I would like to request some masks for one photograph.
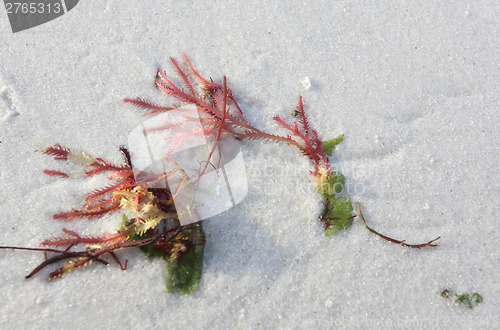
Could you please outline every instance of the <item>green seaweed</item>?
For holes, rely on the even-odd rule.
[[[335,233],[342,230],[348,229],[352,225],[353,219],[352,212],[353,214],[353,207],[350,198],[344,197],[340,197],[333,194],[325,198],[326,218],[327,218],[326,223],[328,226],[325,231],[325,236],[330,236]]]
[[[335,138],[328,140],[323,142],[323,149],[325,153],[329,156],[331,156],[335,147],[343,141],[345,135],[341,134]]]
[[[461,303],[466,304],[469,309],[471,309],[476,305],[483,302],[483,298],[479,293],[475,292],[471,295],[466,293],[467,294],[459,294],[461,295],[456,294],[457,301]]]
[[[455,298],[451,298],[451,293],[449,289],[445,289],[441,292],[441,296],[445,298],[450,299],[456,304],[460,304],[465,305],[470,309],[483,302],[483,298],[479,293],[475,292],[471,294],[466,293],[462,294],[455,294]]]
[[[341,173],[337,171],[331,171],[329,170],[324,172],[320,179],[319,178],[317,189],[318,193],[322,195],[324,208],[320,218],[324,225],[325,233],[326,236],[330,236],[339,231],[347,229],[352,225],[353,219],[353,207],[350,199],[345,192],[345,176]],[[344,135],[342,134],[335,138],[324,142],[323,143],[323,148],[326,154],[331,155],[335,146],[343,141]]]
[[[176,292],[183,294],[188,294],[194,291],[201,277],[201,272],[203,263],[204,247],[203,243],[204,237],[204,233],[201,224],[195,224],[191,235],[193,244],[191,248],[178,259],[170,258],[167,262],[167,268],[168,274],[166,282],[167,292],[171,293]]]
[[[327,198],[330,196],[337,194],[341,194],[344,190],[345,184],[345,179],[344,175],[338,172],[331,172],[329,176],[326,177],[324,181],[319,184],[317,188],[318,193]]]
[[[146,254],[149,258],[163,258],[167,264],[167,271],[166,288],[169,293],[177,292],[183,294],[187,294],[193,292],[201,277],[204,253],[205,235],[201,222],[182,226],[182,230],[176,237],[176,243],[172,244],[150,244],[139,247],[142,252]],[[128,239],[134,241],[143,240],[152,236],[147,232],[141,235],[135,234]],[[126,215],[122,215],[122,225],[121,230],[127,229],[128,219]]]

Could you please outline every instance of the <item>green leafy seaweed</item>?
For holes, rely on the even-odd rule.
[[[352,203],[350,198],[344,197],[339,197],[335,195],[331,195],[326,198],[325,207],[327,211],[326,216],[326,224],[328,227],[325,231],[325,236],[330,236],[336,232],[347,229],[352,225],[353,219],[352,215],[353,211]]]
[[[170,293],[174,292],[178,292],[182,294],[188,294],[193,292],[201,277],[204,251],[204,233],[201,224],[195,224],[191,234],[192,242],[192,247],[178,259],[170,258],[167,262],[167,268],[168,274],[166,282],[167,291]]]
[[[323,148],[325,153],[329,156],[331,156],[335,147],[343,141],[345,135],[341,134],[335,138],[323,142]]]

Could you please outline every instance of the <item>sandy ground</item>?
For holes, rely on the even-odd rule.
[[[190,296],[165,294],[165,264],[159,260],[150,261],[138,251],[125,251],[119,256],[130,261],[126,272],[115,266],[93,265],[50,283],[45,270],[29,281],[23,278],[44,258],[40,253],[0,250],[1,328],[198,328],[307,328],[312,326],[342,328],[499,328],[500,292],[498,280],[500,227],[497,217],[499,189],[499,29],[500,5],[493,1],[406,4],[392,1],[243,2],[214,0],[205,2],[185,1],[82,1],[65,15],[43,25],[13,34],[2,7],[0,26],[0,219],[1,245],[35,246],[45,238],[60,235],[62,227],[93,235],[116,229],[120,216],[63,223],[51,220],[51,214],[78,206],[84,193],[106,182],[103,177],[92,180],[60,180],[42,175],[45,168],[55,168],[53,160],[33,151],[39,146],[59,143],[121,162],[118,146],[126,144],[129,132],[141,121],[141,111],[123,103],[122,98],[139,96],[160,102],[169,103],[152,85],[157,67],[172,73],[168,59],[186,50],[202,73],[219,81],[224,74],[250,121],[263,130],[281,132],[271,117],[277,114],[290,118],[299,96],[303,95],[312,124],[325,140],[344,132],[346,136],[330,163],[346,175],[352,199],[364,203],[366,219],[373,227],[396,238],[419,242],[442,236],[437,248],[416,250],[390,244],[371,234],[357,220],[349,230],[326,239],[317,220],[320,201],[308,176],[308,161],[291,147],[259,142],[242,142],[250,194],[235,207],[206,221],[207,242],[203,277],[196,291]],[[444,287],[457,293],[480,292],[485,301],[471,311],[440,296]]]

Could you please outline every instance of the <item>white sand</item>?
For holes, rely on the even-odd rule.
[[[130,262],[127,270],[96,264],[49,283],[47,269],[31,280],[23,279],[43,258],[43,253],[0,250],[0,327],[5,328],[100,328],[305,328],[310,327],[369,328],[385,326],[389,328],[500,328],[499,243],[499,82],[500,4],[489,1],[400,4],[393,1],[334,2],[270,1],[188,1],[81,1],[73,10],[58,19],[26,31],[12,34],[3,8],[0,29],[0,123],[1,245],[35,246],[45,238],[60,235],[62,227],[93,235],[114,230],[121,219],[116,215],[93,221],[55,222],[50,215],[78,206],[84,193],[104,183],[106,178],[68,181],[42,175],[43,169],[65,167],[34,151],[38,145],[61,144],[82,149],[117,162],[122,160],[117,146],[126,143],[128,134],[141,119],[141,110],[122,103],[122,98],[139,96],[165,103],[169,102],[152,85],[158,66],[172,74],[168,56],[179,56],[185,49],[202,73],[219,81],[224,74],[250,121],[260,128],[277,133],[278,129],[271,116],[289,116],[302,94],[312,123],[325,140],[344,132],[346,138],[331,160],[333,166],[340,166],[353,190],[350,197],[364,204],[366,220],[380,231],[412,243],[443,236],[437,248],[416,250],[393,245],[369,233],[358,220],[348,231],[326,239],[318,222],[319,198],[308,178],[308,161],[291,147],[269,143],[242,143],[250,189],[248,197],[236,207],[205,222],[208,239],[202,280],[194,294],[187,296],[165,294],[165,264],[160,260],[150,261],[138,251],[125,251],[119,255]],[[459,293],[479,291],[485,301],[473,310],[454,305],[439,295],[443,287]]]

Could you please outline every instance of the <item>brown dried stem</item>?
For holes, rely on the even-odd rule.
[[[361,209],[361,203],[357,202],[356,205],[357,211],[357,215],[362,221],[365,226],[369,231],[386,240],[393,243],[402,245],[403,246],[413,248],[417,248],[419,249],[423,247],[434,247],[438,245],[436,244],[431,244],[441,238],[440,236],[426,243],[418,244],[408,244],[404,242],[407,240],[397,240],[382,234],[376,231],[367,225],[362,212]]]

